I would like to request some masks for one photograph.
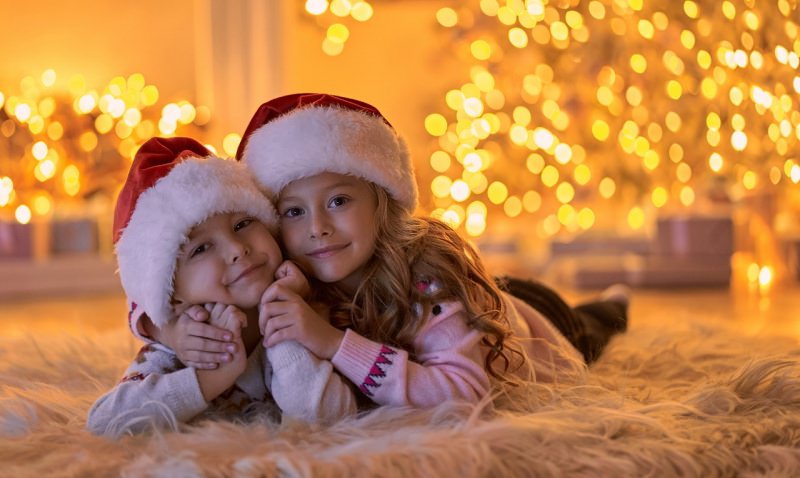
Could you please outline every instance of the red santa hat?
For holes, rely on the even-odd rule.
[[[268,101],[260,106],[251,120],[243,136],[237,154],[263,186],[277,194],[292,181],[325,172],[332,172],[360,177],[385,188],[391,196],[411,212],[417,207],[418,193],[413,170],[406,144],[376,108],[362,101],[326,94],[303,93],[284,96]]]
[[[277,227],[277,216],[270,200],[259,190],[246,168],[238,162],[215,157],[202,145],[191,138],[153,138],[144,143],[136,154],[126,181],[118,197],[114,216],[113,235],[122,285],[129,299],[137,310],[145,312],[156,326],[163,327],[174,316],[171,303],[177,257],[192,228],[215,214],[231,212],[243,212],[261,220],[274,234]]]

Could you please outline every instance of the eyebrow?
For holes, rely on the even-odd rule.
[[[326,192],[333,189],[342,188],[353,188],[357,186],[351,182],[340,181],[327,186],[320,189],[321,191]],[[278,203],[285,201],[293,200],[295,201],[301,198],[293,196],[280,197]]]

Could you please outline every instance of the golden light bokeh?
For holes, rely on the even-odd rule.
[[[57,73],[48,68],[38,78],[26,77],[20,81],[20,92],[1,92],[0,132],[6,141],[6,151],[9,161],[4,161],[0,173],[0,215],[28,224],[35,216],[49,215],[55,208],[77,199],[76,207],[82,207],[83,195],[104,192],[110,198],[127,173],[129,162],[140,144],[155,135],[172,135],[196,120],[198,108],[184,100],[166,104],[160,110],[152,108],[159,99],[158,88],[147,84],[142,74],[134,73],[127,77],[116,76],[100,89],[91,89],[84,77],[77,75],[64,80],[65,85],[60,85]]]
[[[800,31],[797,1],[759,3],[749,0],[656,2],[604,0],[558,2],[545,0],[515,1],[481,0],[439,10],[436,17],[446,45],[467,61],[470,76],[444,93],[440,109],[429,114],[425,129],[436,138],[435,149],[449,158],[430,162],[438,183],[458,180],[465,173],[480,170],[489,185],[484,194],[473,189],[470,198],[488,206],[481,219],[488,224],[494,215],[534,214],[541,220],[544,237],[563,231],[593,228],[598,223],[597,206],[617,200],[627,211],[627,226],[638,231],[661,209],[690,208],[707,199],[708,184],[722,184],[729,198],[770,187],[781,193],[800,182],[800,168],[796,161],[800,135],[800,75]],[[492,161],[477,166],[471,152],[486,151]],[[457,199],[443,194],[436,205],[445,210]]]

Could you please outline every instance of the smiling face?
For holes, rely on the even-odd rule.
[[[366,181],[350,176],[332,173],[324,173],[293,181],[282,190],[277,206],[280,217],[282,239],[289,258],[300,264],[306,272],[325,283],[336,283],[350,290],[355,290],[361,280],[364,268],[374,252],[376,239],[375,214],[377,207],[376,195]]]
[[[263,223],[244,213],[220,213],[207,219],[193,228],[186,243],[182,247],[176,265],[173,299],[178,313],[190,305],[201,305],[207,303],[222,303],[248,309],[257,306],[264,291],[273,282],[275,272],[282,260],[281,252],[277,243]]]

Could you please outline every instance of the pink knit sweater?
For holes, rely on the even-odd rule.
[[[490,378],[483,365],[483,354],[479,345],[482,336],[480,332],[468,327],[463,303],[453,301],[433,304],[422,328],[414,341],[414,361],[410,360],[407,351],[373,341],[348,329],[338,351],[331,360],[335,368],[343,375],[356,384],[363,393],[380,405],[408,405],[420,407],[429,407],[450,399],[456,399],[477,402],[490,392],[491,385]],[[585,378],[586,367],[578,351],[538,312],[518,299],[504,293],[503,298],[514,334],[520,341],[529,360],[529,366],[517,372],[523,378],[551,382],[567,379],[581,381]]]

